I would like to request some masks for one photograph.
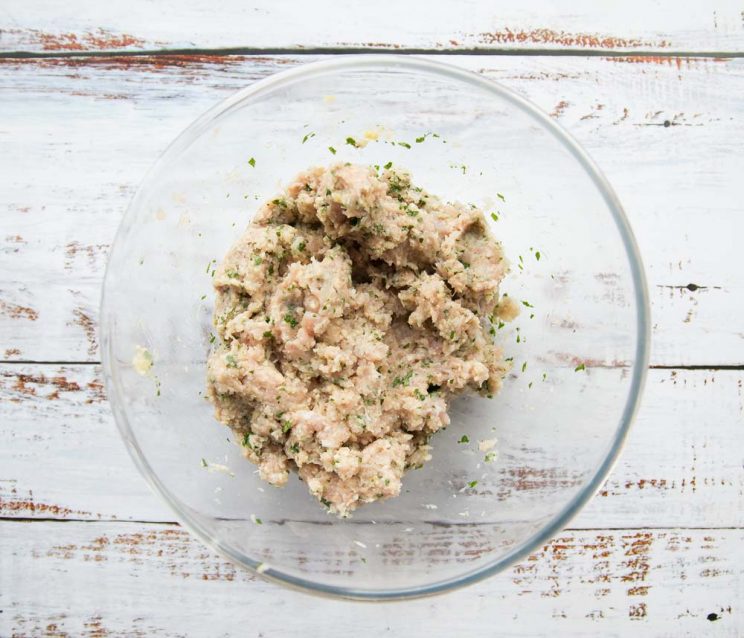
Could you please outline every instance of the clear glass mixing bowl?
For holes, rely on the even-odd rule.
[[[531,552],[563,527],[592,496],[616,459],[639,401],[648,354],[648,311],[645,281],[635,241],[615,194],[586,153],[559,127],[533,105],[503,87],[455,67],[415,58],[385,55],[342,57],[289,70],[247,87],[200,117],[167,149],[138,190],[115,238],[105,280],[101,317],[102,351],[108,392],[119,429],[139,469],[186,527],[223,555],[274,580],[314,592],[363,599],[414,597],[453,589],[495,573]],[[433,459],[422,469],[408,473],[400,498],[364,506],[346,521],[327,514],[297,478],[281,491],[262,482],[203,398],[213,299],[211,268],[243,230],[260,202],[272,196],[301,169],[337,161],[400,165],[411,170],[415,182],[444,199],[475,203],[499,218],[488,219],[514,267],[502,289],[524,304],[520,318],[497,333],[515,366],[499,396],[492,400],[470,397],[453,402],[451,426],[433,438]],[[347,136],[360,141],[369,130],[380,136],[360,149],[346,143]],[[497,437],[496,456],[478,448],[479,442]],[[145,374],[140,347],[152,354],[153,367]]]

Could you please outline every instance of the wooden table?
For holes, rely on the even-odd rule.
[[[361,636],[630,635],[744,635],[744,264],[744,4],[739,0],[570,2],[527,0],[503,8],[482,0],[354,3],[233,0],[221,3],[132,0],[122,3],[4,0],[0,9],[0,565],[0,636]],[[101,382],[96,327],[101,279],[112,237],[137,183],[169,141],[209,106],[242,87],[279,70],[348,51],[393,51],[436,56],[502,82],[541,106],[574,135],[597,160],[623,201],[645,259],[652,303],[653,349],[645,399],[625,452],[600,493],[568,529],[526,561],[485,582],[447,596],[384,606],[322,600],[284,590],[235,569],[180,529],[134,469],[115,430]]]

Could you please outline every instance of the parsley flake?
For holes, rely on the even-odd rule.
[[[392,387],[404,386],[408,386],[413,375],[413,371],[409,370],[404,376],[400,377],[395,377],[392,383]]]

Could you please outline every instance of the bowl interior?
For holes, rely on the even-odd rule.
[[[244,90],[203,116],[171,146],[145,180],[126,215],[114,245],[106,278],[102,314],[103,351],[109,391],[117,422],[139,466],[184,522],[224,554],[284,581],[320,591],[365,597],[413,595],[450,587],[499,569],[543,540],[589,497],[614,457],[633,412],[642,380],[646,347],[644,286],[632,240],[621,212],[586,158],[550,120],[504,89],[444,65],[387,56],[338,60],[291,71]],[[433,437],[433,458],[423,469],[408,473],[400,498],[360,508],[351,519],[339,520],[325,513],[296,477],[281,491],[262,482],[203,399],[213,300],[211,270],[241,233],[260,203],[273,195],[301,169],[338,161],[408,167],[416,183],[443,198],[482,206],[513,267],[502,289],[523,304],[521,316],[496,334],[515,364],[500,395],[492,400],[470,397],[454,402],[450,427]],[[143,376],[132,363],[139,346],[153,353],[154,367]],[[498,457],[488,461],[478,442],[496,437]],[[345,142],[366,137],[378,137],[360,149]]]

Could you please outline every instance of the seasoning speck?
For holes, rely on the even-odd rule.
[[[149,350],[141,346],[137,345],[135,354],[132,360],[132,365],[136,372],[142,376],[147,376],[153,365],[153,357]]]

